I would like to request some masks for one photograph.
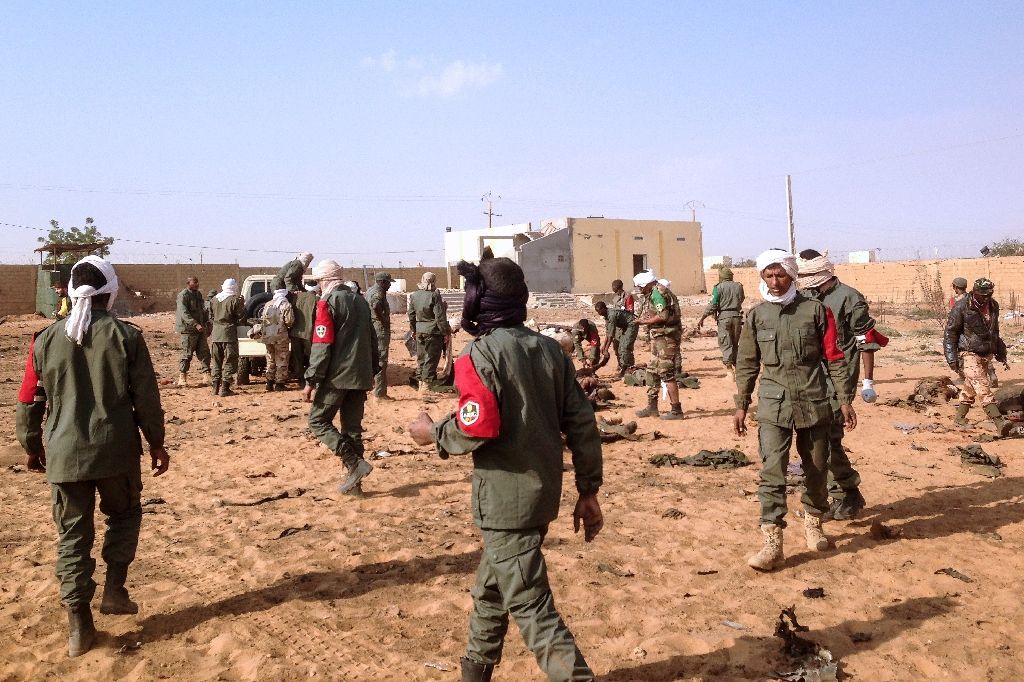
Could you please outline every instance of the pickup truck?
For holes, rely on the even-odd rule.
[[[239,360],[237,378],[237,384],[248,384],[250,375],[255,374],[261,375],[265,373],[266,365],[266,347],[262,342],[250,339],[248,335],[253,323],[260,319],[264,305],[273,298],[270,285],[276,273],[252,275],[243,280],[240,294],[245,301],[246,315],[246,324],[237,326],[239,345]],[[316,281],[307,277],[303,279],[305,286],[312,287],[316,285]]]

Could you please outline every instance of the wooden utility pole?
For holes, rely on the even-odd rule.
[[[501,200],[501,195],[494,196],[492,192],[489,191],[481,197],[481,201],[486,202],[487,204],[487,211],[483,213],[488,216],[488,229],[492,228],[493,217],[501,217],[502,214],[497,214],[493,212],[493,200],[496,199]]]
[[[794,254],[796,253],[794,216],[791,175],[786,175],[787,206],[788,210],[788,231],[790,251]]]

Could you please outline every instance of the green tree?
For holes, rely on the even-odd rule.
[[[69,229],[63,229],[55,218],[50,221],[51,228],[45,237],[38,237],[37,241],[44,244],[62,243],[79,244],[90,244],[106,242],[106,245],[91,252],[105,258],[110,252],[109,245],[115,240],[103,236],[99,231],[92,217],[86,217],[84,227],[73,226]],[[80,252],[74,253],[62,253],[56,261],[60,264],[75,264],[84,254]]]
[[[1024,241],[1007,237],[993,243],[985,247],[987,251],[983,249],[982,253],[987,257],[1024,256]]]

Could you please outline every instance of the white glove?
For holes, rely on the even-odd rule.
[[[871,403],[875,402],[877,398],[877,394],[874,388],[874,380],[864,378],[862,382],[861,396],[865,403]]]

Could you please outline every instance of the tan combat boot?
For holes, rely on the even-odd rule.
[[[823,551],[827,549],[829,545],[829,541],[823,531],[821,516],[815,516],[809,513],[805,513],[804,518],[804,522],[805,538],[809,549],[817,551]]]
[[[1013,426],[1013,423],[1004,418],[997,404],[990,404],[983,407],[986,414],[991,419],[995,430],[1001,437],[1006,437],[1010,432]]]
[[[187,387],[187,373],[181,372],[178,377],[177,381],[175,385],[178,387]]]
[[[764,545],[758,553],[748,558],[747,562],[750,567],[763,571],[771,571],[782,565],[784,561],[783,542],[783,532],[781,527],[775,524],[762,524],[760,528],[763,536]]]
[[[958,426],[970,426],[970,422],[966,418],[969,412],[971,406],[967,404],[959,404],[956,410],[954,420],[954,424]]]

